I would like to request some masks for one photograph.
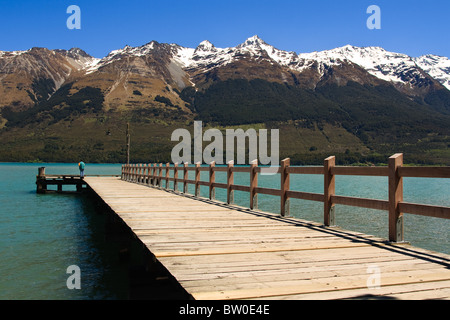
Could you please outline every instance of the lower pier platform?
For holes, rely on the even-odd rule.
[[[67,192],[82,192],[86,188],[86,184],[83,178],[78,175],[45,175],[41,176],[39,175],[36,177],[37,193],[43,193],[56,192],[60,193]],[[68,185],[76,187],[76,190],[63,190],[63,186],[68,186]],[[48,186],[57,186],[56,190],[48,189]]]

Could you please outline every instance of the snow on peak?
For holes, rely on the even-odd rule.
[[[213,44],[209,41],[208,40],[204,40],[197,46],[196,51],[213,51],[215,48]]]
[[[404,82],[405,80],[401,78],[402,72],[409,70],[412,77],[413,73],[419,76],[420,72],[412,58],[405,54],[390,52],[380,47],[358,47],[347,45],[339,48],[317,52],[299,54],[299,57],[306,59],[311,59],[332,65],[338,65],[345,61],[357,64],[376,77],[383,80],[393,82]]]
[[[195,48],[189,48],[171,44],[172,59],[182,68],[200,68],[206,70],[211,69],[231,63],[244,54],[260,59],[269,59],[273,64],[277,64],[300,72],[315,65],[320,73],[325,69],[325,65],[339,65],[346,62],[358,65],[374,76],[385,81],[401,83],[413,82],[424,77],[422,69],[435,79],[450,89],[450,62],[449,58],[432,55],[428,55],[417,58],[413,58],[405,54],[390,52],[380,47],[373,46],[369,47],[357,47],[349,44],[335,49],[298,54],[294,52],[280,50],[268,44],[256,34],[235,47],[217,48],[209,40],[204,40]],[[91,61],[88,72],[92,72],[116,59],[120,59],[124,55],[143,56],[149,54],[159,46],[158,42],[153,41],[139,47],[126,46],[122,49],[112,51],[104,59]],[[0,51],[0,57],[6,54]]]
[[[415,63],[432,77],[441,83],[445,87],[450,90],[450,58],[429,54],[414,59]]]
[[[30,48],[29,50],[21,51],[0,51],[0,58],[6,57],[5,58],[18,56],[31,50]]]
[[[247,39],[241,44],[237,46],[237,48],[252,47],[259,47],[264,44],[267,45],[258,35],[255,35]]]

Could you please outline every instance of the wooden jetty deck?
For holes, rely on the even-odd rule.
[[[129,228],[186,291],[195,299],[347,299],[383,298],[404,299],[450,299],[450,256],[414,247],[407,244],[392,244],[385,239],[280,215],[248,209],[186,194],[155,187],[149,182],[138,184],[115,177],[86,177],[84,181]],[[155,178],[163,176],[160,171],[153,173]]]

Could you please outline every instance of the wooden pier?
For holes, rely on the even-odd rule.
[[[249,167],[217,167],[212,164],[208,167],[190,166],[182,167],[158,164],[123,165],[121,177],[85,177],[88,186],[120,220],[128,226],[131,232],[166,269],[193,299],[362,299],[371,298],[408,299],[450,299],[450,256],[411,246],[403,241],[403,212],[445,218],[450,218],[450,208],[402,202],[402,176],[417,176],[450,177],[449,167],[417,168],[402,168],[400,155],[394,155],[388,167],[336,167],[333,156],[326,159],[323,167],[290,167],[286,159],[278,171],[282,181],[280,190],[257,187],[258,167],[256,163]],[[342,229],[333,226],[335,203],[374,208],[389,211],[389,240]],[[385,175],[389,177],[389,200],[362,199],[334,195],[334,178],[336,174]],[[324,225],[290,217],[288,199],[293,197],[324,202]],[[324,194],[315,194],[289,190],[289,174],[311,173],[324,175]],[[280,195],[280,214],[263,212],[257,209],[257,193]],[[233,205],[233,190],[249,191],[250,208]],[[250,172],[250,186],[238,186],[233,184],[233,172]],[[227,188],[227,203],[214,201],[214,191],[216,187]],[[227,183],[215,183],[214,171],[227,171]],[[202,186],[209,188],[209,198],[201,198],[198,190]],[[200,181],[200,170],[209,170],[209,181]],[[188,194],[186,186],[190,183],[195,185],[195,195]],[[195,179],[188,179],[188,170],[195,171]]]
[[[60,193],[67,192],[81,192],[85,189],[86,185],[83,178],[80,177],[80,175],[69,175],[65,174],[55,175],[45,175],[45,167],[40,167],[38,174],[36,177],[36,189],[37,193],[43,193],[56,192]],[[63,186],[76,186],[76,191],[71,191],[63,190]],[[47,187],[49,186],[56,186],[57,188],[56,190],[52,190]]]

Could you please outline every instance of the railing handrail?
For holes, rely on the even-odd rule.
[[[126,164],[122,165],[122,180],[141,183],[162,187],[162,180],[166,181],[165,188],[169,189],[169,181],[173,181],[173,189],[178,192],[178,182],[184,183],[182,193],[187,193],[187,184],[195,185],[195,196],[200,196],[200,186],[207,186],[209,190],[209,199],[215,199],[215,188],[222,188],[227,190],[227,203],[233,203],[233,194],[235,190],[250,192],[250,209],[257,208],[257,194],[264,194],[280,196],[280,214],[284,217],[289,216],[289,202],[290,198],[324,202],[324,225],[333,226],[335,221],[334,205],[338,204],[389,211],[389,240],[395,242],[403,241],[403,213],[450,219],[450,207],[403,202],[403,177],[413,177],[450,178],[450,167],[435,166],[429,167],[403,167],[403,154],[399,153],[394,155],[389,158],[388,166],[335,166],[335,156],[325,158],[323,166],[290,166],[290,158],[284,159],[274,173],[280,174],[281,182],[280,189],[258,187],[258,175],[263,167],[258,166],[256,159],[250,166],[234,166],[232,162],[224,166],[216,166],[214,162],[207,166],[202,166],[198,163],[192,166],[186,163],[181,166],[177,164]],[[376,176],[388,176],[389,200],[370,199],[366,198],[342,196],[335,194],[335,175]],[[320,174],[324,176],[324,193],[313,193],[290,190],[290,174]],[[250,186],[234,184],[234,172],[250,173]],[[215,172],[227,172],[227,183],[220,183],[215,181]],[[209,181],[200,181],[200,174],[203,170],[209,172]],[[188,178],[188,171],[194,171],[195,176],[194,180]],[[173,170],[173,176],[169,175]]]

